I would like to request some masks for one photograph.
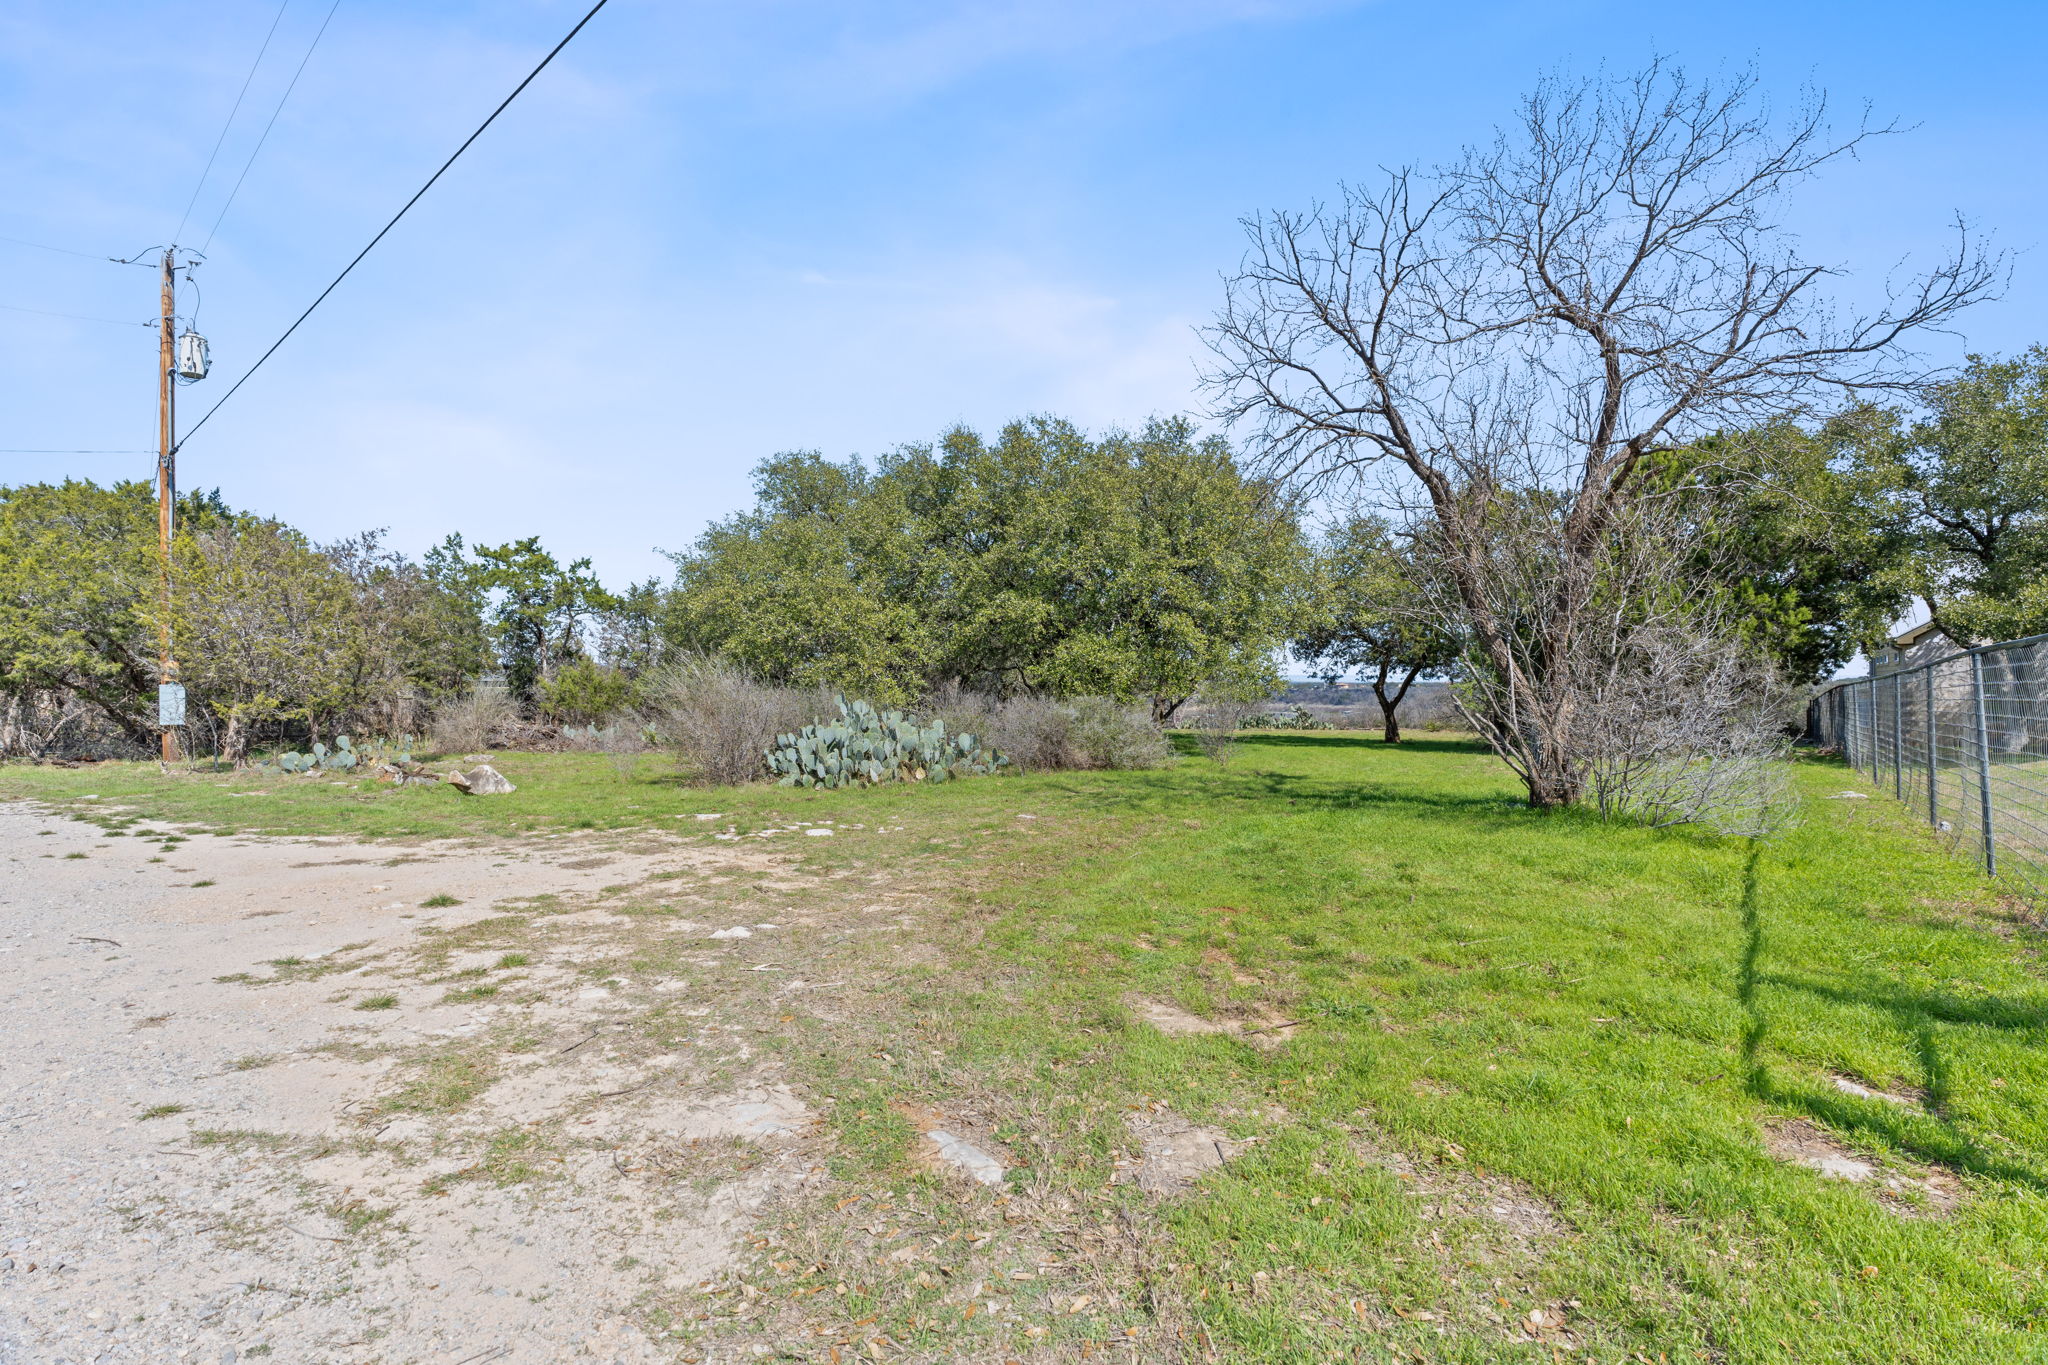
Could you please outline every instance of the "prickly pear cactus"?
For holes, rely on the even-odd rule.
[[[945,781],[960,777],[989,774],[1008,761],[1001,755],[983,748],[970,733],[948,738],[942,721],[922,725],[914,715],[893,710],[879,711],[864,699],[851,702],[839,697],[839,720],[806,726],[802,732],[778,736],[776,746],[766,751],[767,768],[781,785],[827,789],[892,781]]]
[[[309,752],[287,751],[278,755],[271,762],[260,765],[261,770],[295,774],[309,774],[321,772],[350,773],[384,762],[411,763],[414,737],[409,735],[383,740],[366,740],[364,748],[358,748],[348,735],[338,735],[331,750],[323,743],[313,743]]]

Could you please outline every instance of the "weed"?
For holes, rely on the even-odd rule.
[[[395,1215],[396,1209],[376,1207],[359,1198],[336,1200],[323,1210],[341,1227],[345,1235],[355,1236],[390,1221]]]
[[[359,1001],[354,1008],[360,1011],[378,1011],[396,1008],[400,1001],[396,995],[387,993],[368,996]]]
[[[552,1149],[536,1131],[529,1127],[500,1130],[490,1138],[478,1160],[472,1165],[430,1180],[424,1187],[429,1194],[443,1193],[456,1182],[479,1180],[501,1186],[528,1183],[550,1175],[539,1163],[553,1157]]]
[[[496,1073],[485,1054],[477,1050],[454,1050],[442,1049],[411,1059],[412,1078],[380,1106],[387,1111],[446,1113],[460,1110],[475,1100],[496,1078]]]
[[[175,1103],[167,1103],[152,1106],[142,1111],[138,1116],[139,1120],[151,1120],[175,1115],[181,1113],[187,1112],[187,1106]]]
[[[457,906],[463,903],[460,899],[446,893],[438,893],[421,902],[421,908],[441,908]]]

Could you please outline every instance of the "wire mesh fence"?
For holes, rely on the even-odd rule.
[[[1959,652],[1892,673],[1838,683],[1818,694],[1808,710],[1809,737],[1816,743],[1837,748],[1850,763],[1929,821],[1952,849],[2030,898],[2048,902],[2048,634]]]

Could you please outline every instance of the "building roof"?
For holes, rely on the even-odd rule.
[[[1931,619],[1892,637],[1890,643],[1899,649],[1908,649],[1920,643],[1931,635],[1942,633],[1936,623]]]

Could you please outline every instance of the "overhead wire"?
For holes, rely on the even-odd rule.
[[[247,73],[184,211],[172,236],[173,241],[177,240],[209,177],[220,151],[245,99],[254,76],[259,68],[291,0],[283,0]]]
[[[118,320],[59,312],[14,305],[0,304],[0,309],[72,320],[96,322],[114,325],[133,325],[147,328],[157,326],[154,322],[137,322],[130,320]]]
[[[283,333],[187,431],[174,449],[179,448],[197,432],[282,345],[442,176],[599,12],[609,0],[598,1],[429,178]]]
[[[104,260],[119,264],[133,264],[133,261],[60,247],[4,235],[0,235],[0,241],[32,247],[38,249],[95,260]]]
[[[29,449],[0,448],[0,454],[115,455],[131,455],[158,454],[154,449],[116,450]]]
[[[203,254],[219,228],[284,107],[326,31],[341,1],[334,0],[273,111],[213,224],[200,250]]]

